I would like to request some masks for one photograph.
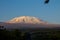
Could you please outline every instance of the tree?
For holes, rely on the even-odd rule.
[[[17,29],[13,31],[15,32],[14,33],[16,37],[16,40],[21,40],[21,31]]]

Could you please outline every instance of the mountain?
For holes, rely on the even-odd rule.
[[[4,28],[9,29],[30,29],[35,28],[33,29],[44,28],[60,28],[60,24],[49,24],[49,23],[42,20],[38,18],[29,16],[22,16],[20,17],[16,17],[11,20],[10,20],[6,22],[0,22],[0,26],[4,26]]]
[[[47,22],[42,21],[42,20],[35,17],[27,16],[22,16],[20,17],[16,17],[9,21],[8,23],[27,23],[38,24],[47,24]]]

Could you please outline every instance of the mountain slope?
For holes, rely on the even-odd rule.
[[[20,17],[16,17],[9,21],[9,23],[29,23],[38,24],[42,24],[40,23],[45,24],[48,22],[43,22],[42,20],[35,17],[27,16],[22,16]]]
[[[36,28],[34,29],[41,28],[57,28],[55,27],[60,28],[60,23],[59,25],[57,24],[50,24],[44,21],[42,21],[42,20],[35,17],[27,16],[22,16],[20,17],[16,17],[11,20],[7,22],[0,22],[0,26],[4,26],[4,28],[11,29],[17,29],[28,28],[26,29],[30,28],[28,29],[32,28]]]

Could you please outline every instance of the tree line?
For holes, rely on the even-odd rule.
[[[0,40],[60,40],[60,30],[48,30],[44,29],[37,31],[28,32],[19,30],[17,29],[9,31],[9,30],[4,29],[0,29]],[[28,31],[28,30],[27,29],[27,31]]]

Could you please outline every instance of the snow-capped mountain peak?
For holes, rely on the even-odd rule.
[[[22,16],[20,17],[16,17],[9,21],[9,23],[31,23],[35,24],[38,23],[36,24],[44,23],[45,24],[47,22],[44,22],[41,20],[35,17],[27,16]]]

